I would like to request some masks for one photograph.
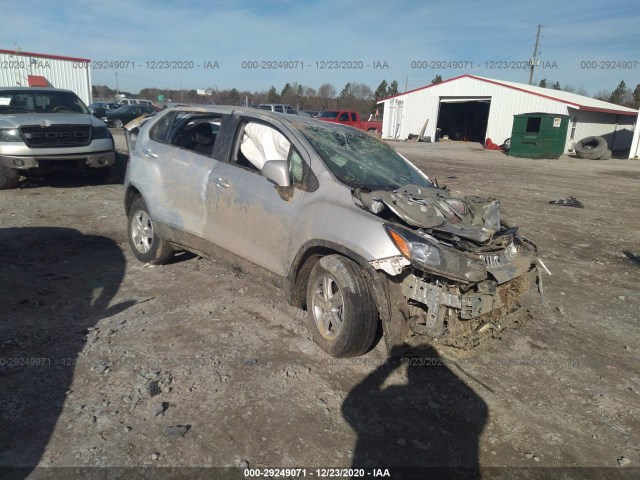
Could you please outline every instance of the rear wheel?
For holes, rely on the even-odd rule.
[[[17,187],[18,185],[20,175],[18,171],[14,169],[8,168],[0,165],[0,190],[13,189]]]
[[[121,119],[118,119],[114,120],[113,124],[115,128],[122,128],[123,126],[123,121]]]
[[[363,354],[370,348],[376,333],[378,321],[377,309],[364,274],[359,266],[351,260],[339,255],[330,255],[320,259],[312,268],[307,287],[307,305],[309,324],[314,340],[324,351],[335,357],[351,357]]]
[[[146,205],[143,199],[139,198],[132,205],[129,211],[128,220],[128,237],[133,253],[140,261],[148,263],[161,265],[165,263],[171,258],[173,251],[169,242],[158,237]]]

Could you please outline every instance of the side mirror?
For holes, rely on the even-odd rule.
[[[107,116],[106,115],[106,110],[103,108],[97,108],[95,109],[93,114],[94,116],[99,118]]]
[[[290,175],[287,161],[283,160],[271,160],[264,163],[262,170],[262,175],[277,186],[284,187],[290,186]]]

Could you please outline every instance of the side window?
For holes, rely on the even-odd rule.
[[[235,152],[233,159],[234,163],[240,166],[257,172],[261,172],[265,162],[272,160],[288,160],[291,145],[284,135],[274,128],[264,124],[256,122],[245,122],[240,128],[236,140]]]
[[[299,152],[284,135],[271,126],[256,122],[247,122],[239,127],[232,161],[239,166],[257,173],[261,172],[265,162],[273,160],[287,160],[291,184],[303,189],[309,174],[309,170]]]
[[[183,149],[189,150],[202,155],[211,156],[222,120],[220,115],[204,114],[195,114],[192,112],[178,112],[171,131],[169,143]]]
[[[295,114],[296,112],[293,108],[289,107],[287,107],[286,112],[288,114]]]
[[[151,128],[149,132],[149,137],[156,142],[165,143],[167,142],[169,132],[173,123],[173,121],[176,116],[176,112],[172,111],[163,116]]]
[[[349,114],[347,112],[343,112],[339,117],[338,120],[341,121],[349,121]]]
[[[276,105],[274,108],[275,111],[278,112],[283,113],[283,107],[279,105]]]
[[[356,115],[353,111],[351,114],[351,120],[355,122],[356,120]]]

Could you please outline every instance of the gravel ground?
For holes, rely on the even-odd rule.
[[[558,161],[514,159],[474,144],[443,143],[437,144],[391,143],[399,151],[452,191],[496,196],[502,200],[503,216],[539,245],[542,258],[553,275],[544,275],[545,299],[524,327],[469,353],[430,350],[430,365],[388,362],[381,340],[366,356],[348,360],[330,359],[314,345],[296,310],[288,306],[278,291],[224,265],[184,253],[164,267],[144,265],[135,260],[127,244],[122,185],[91,185],[82,176],[25,181],[18,190],[0,191],[0,321],[0,467],[17,466],[201,467],[208,466],[295,467],[401,466],[534,467],[600,467],[605,477],[624,471],[640,475],[639,279],[640,275],[639,162],[630,160],[588,161],[563,156]],[[555,206],[547,202],[574,195],[585,209]]]

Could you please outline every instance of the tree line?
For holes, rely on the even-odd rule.
[[[267,91],[257,91],[239,90],[235,88],[220,90],[212,88],[208,89],[211,95],[201,95],[194,89],[183,90],[156,88],[144,88],[137,94],[122,91],[118,92],[105,85],[93,85],[92,90],[93,98],[108,99],[115,98],[117,93],[130,97],[134,97],[155,100],[161,95],[166,101],[202,104],[239,105],[257,105],[263,103],[281,103],[290,105],[296,109],[314,111],[337,109],[353,110],[364,114],[375,113],[378,107],[377,100],[401,93],[396,79],[389,84],[383,79],[375,91],[365,84],[357,82],[347,82],[339,92],[332,83],[323,83],[317,89],[294,82],[285,84],[280,91],[273,84]]]
[[[640,108],[640,82],[632,91],[626,84],[623,79],[613,91],[603,89],[598,91],[592,98],[604,101],[618,105],[636,109]],[[570,85],[565,85],[563,88],[558,81],[550,82],[545,78],[540,81],[538,86],[555,90],[560,90],[574,93],[585,96],[590,96],[584,88],[576,88]]]
[[[324,83],[316,89],[296,82],[288,83],[279,91],[273,84],[268,90],[258,91],[239,90],[235,88],[221,90],[209,88],[210,95],[199,95],[196,90],[182,90],[155,88],[143,88],[137,95],[127,92],[118,92],[105,85],[94,85],[92,89],[94,98],[108,99],[115,98],[116,93],[124,94],[128,97],[136,97],[154,100],[163,95],[166,101],[202,104],[237,105],[257,105],[263,103],[281,103],[290,105],[296,109],[314,111],[337,109],[355,110],[363,114],[382,113],[377,104],[378,100],[402,93],[396,80],[389,82],[383,79],[376,89],[372,90],[368,85],[357,82],[347,82],[339,92],[331,83]],[[631,108],[640,108],[640,83],[631,91],[622,80],[613,91],[601,90],[591,97]],[[586,96],[590,96],[584,88],[576,88],[569,85],[561,86],[558,81],[552,82],[545,79],[540,80],[538,86],[551,89],[567,91]],[[435,75],[430,84],[436,84],[443,81],[442,75]]]

